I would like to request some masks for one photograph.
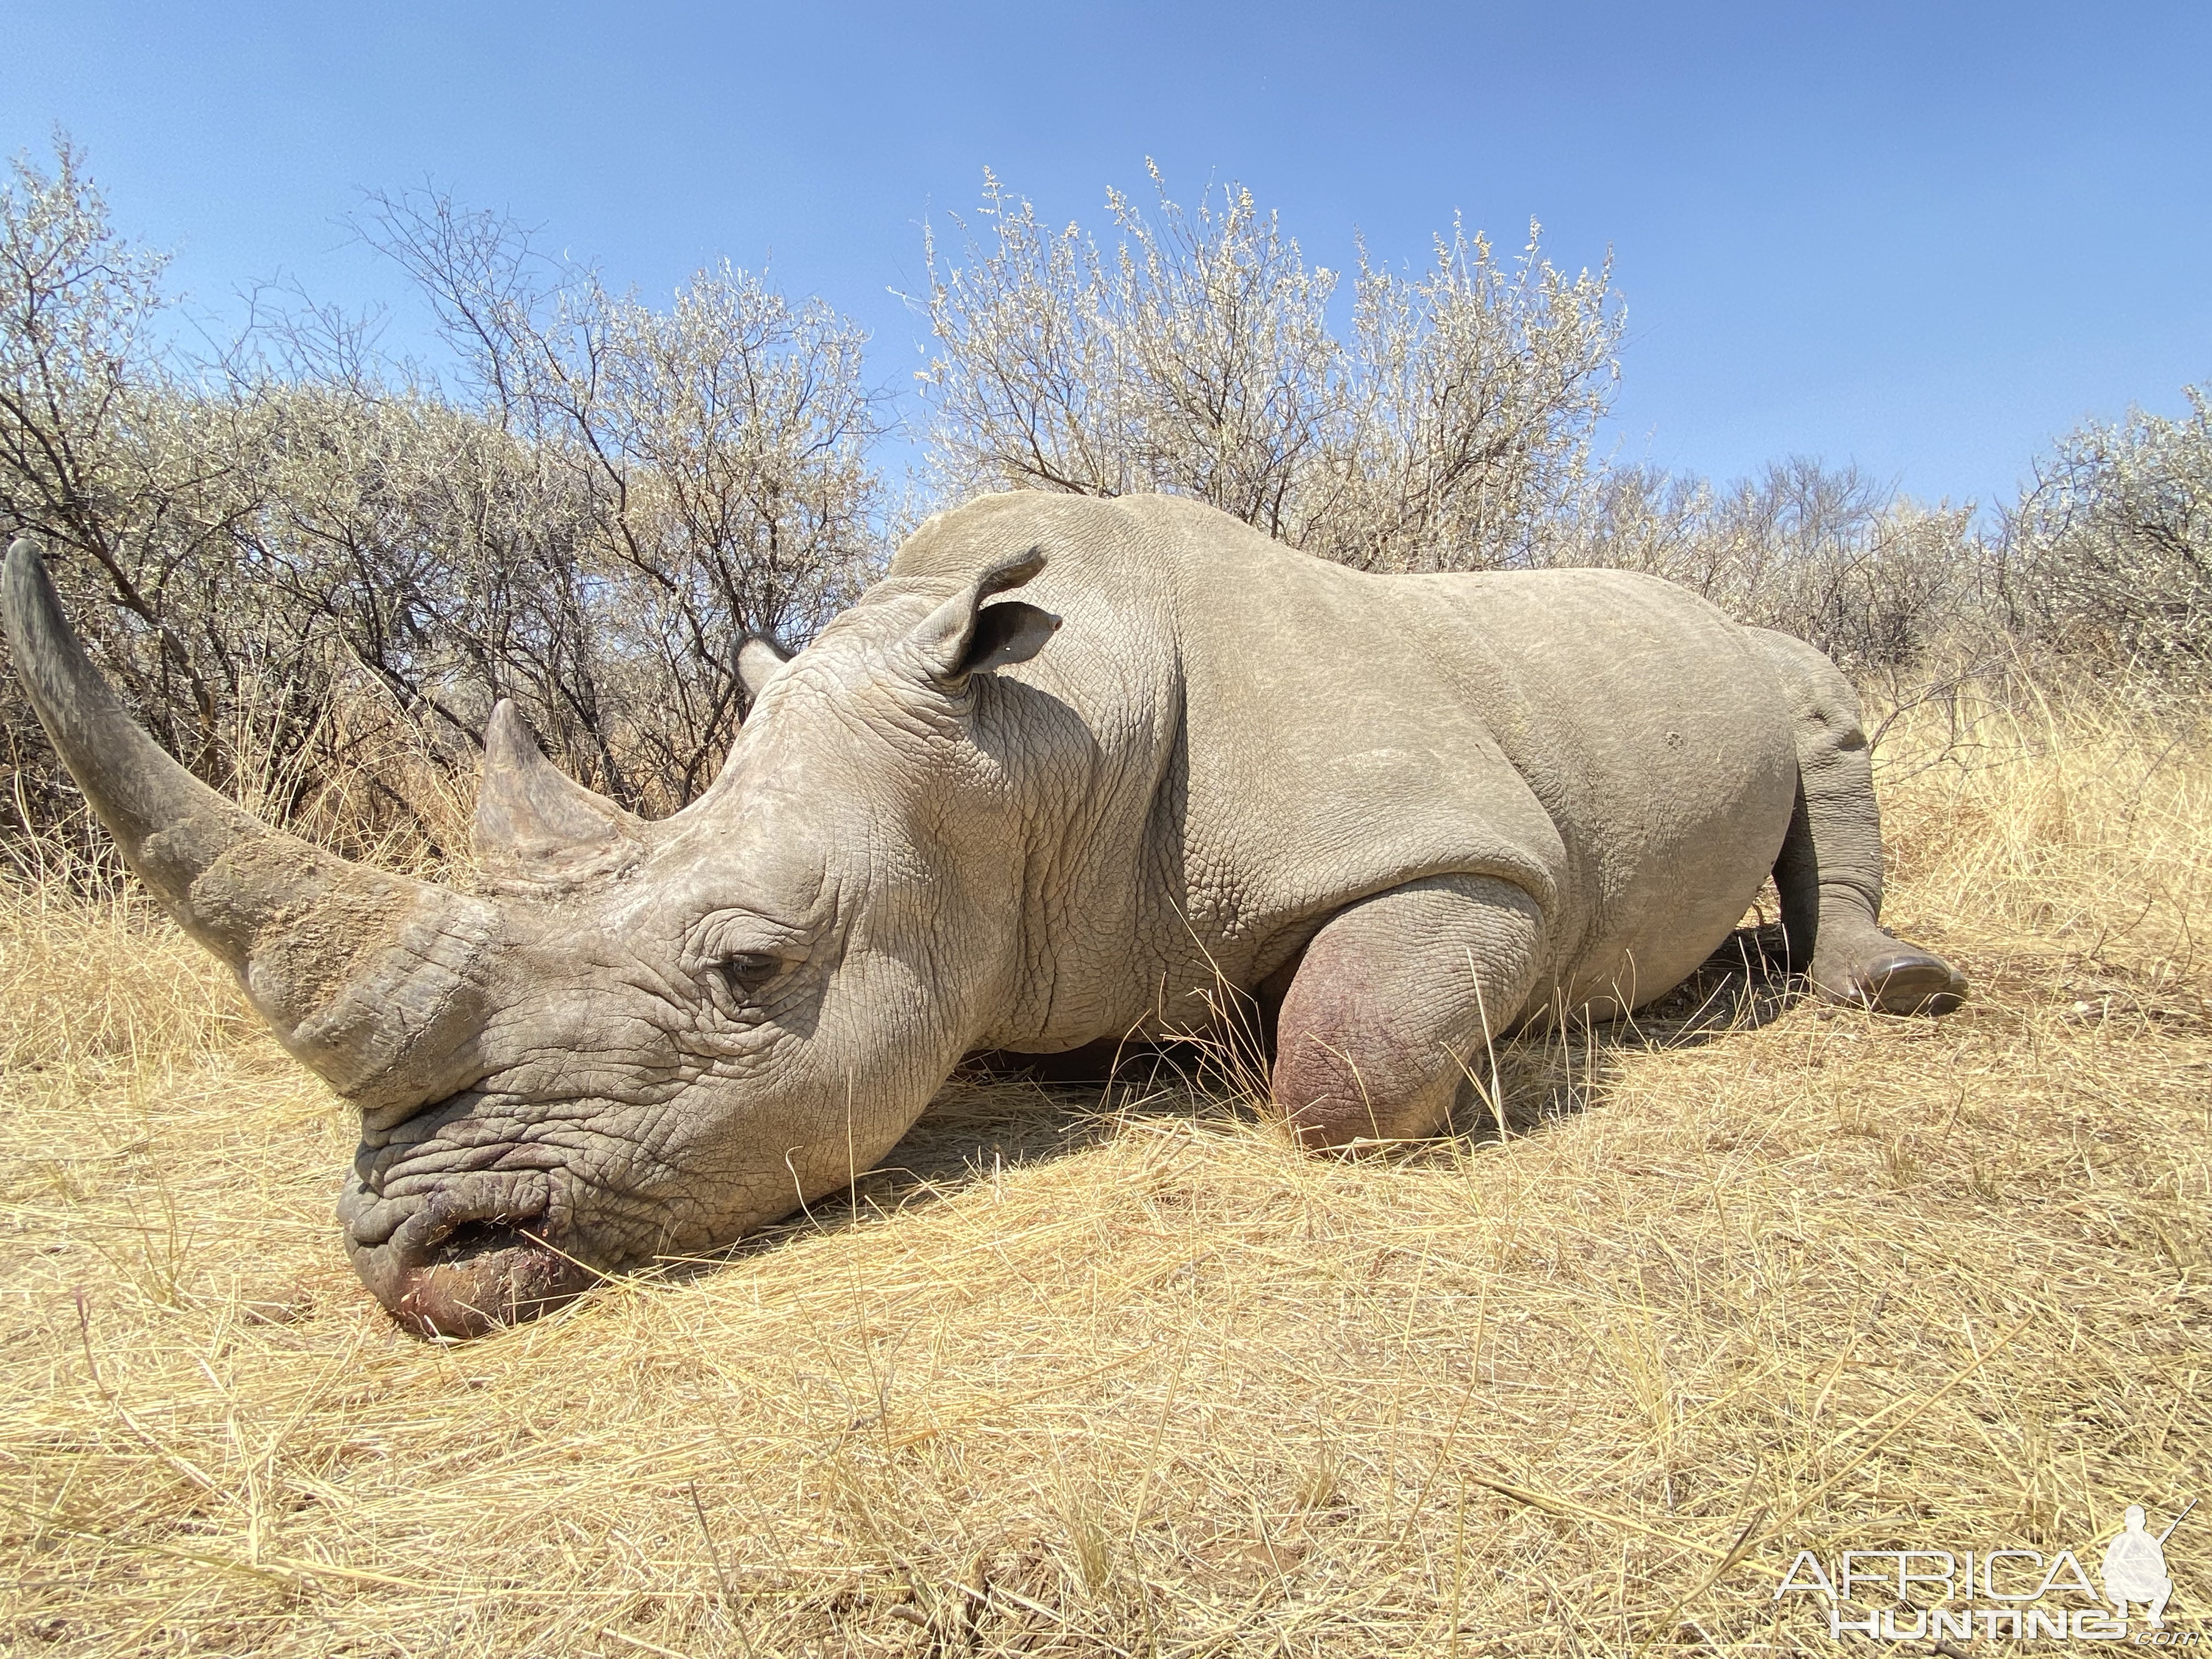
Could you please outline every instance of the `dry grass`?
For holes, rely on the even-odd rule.
[[[447,1351],[397,1335],[343,1265],[328,1207],[354,1133],[325,1095],[249,1025],[209,963],[140,911],[15,900],[0,918],[0,994],[14,1020],[0,1050],[0,1531],[9,1555],[0,1630],[14,1653],[683,1654],[1632,1654],[1654,1644],[1749,1652],[1832,1650],[1810,1598],[1770,1595],[1798,1548],[2072,1547],[2087,1563],[2130,1501],[2164,1516],[2207,1483],[2209,979],[2192,934],[2212,888],[2212,744],[2203,729],[2033,706],[1963,710],[1964,747],[1922,708],[1883,740],[1897,924],[1961,959],[1978,995],[1941,1024],[1760,1006],[1720,1033],[1685,1018],[1506,1054],[1509,1130],[1353,1163],[1303,1159],[1239,1107],[1168,1085],[1090,1095],[955,1085],[888,1175],[708,1273],[611,1287],[542,1325]],[[2171,1545],[2184,1623],[2212,1602],[2212,1532],[2199,1511]]]

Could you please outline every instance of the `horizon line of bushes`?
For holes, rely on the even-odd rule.
[[[193,356],[164,337],[163,259],[115,231],[80,152],[59,137],[50,169],[18,157],[0,191],[0,536],[36,535],[79,628],[138,718],[194,772],[266,815],[360,852],[398,839],[446,857],[493,702],[511,696],[571,774],[648,816],[676,810],[706,787],[745,709],[735,648],[749,632],[801,644],[864,587],[925,512],[993,488],[1188,494],[1312,554],[1379,573],[1592,564],[1647,570],[1687,584],[1742,620],[1807,636],[1856,673],[1902,676],[2039,651],[2173,695],[2201,693],[2212,672],[2212,407],[2197,386],[2179,420],[2142,413],[2064,434],[1991,527],[1968,505],[1914,503],[1856,469],[1791,457],[1731,485],[1607,462],[1593,447],[1617,384],[1625,313],[1608,268],[1565,274],[1545,259],[1537,226],[1512,258],[1457,223],[1413,275],[1358,256],[1346,332],[1326,314],[1339,284],[1239,188],[1181,208],[1155,169],[1151,210],[1109,191],[1110,242],[1051,226],[988,173],[974,225],[954,216],[951,246],[925,232],[934,356],[920,374],[925,465],[896,487],[874,457],[897,422],[892,395],[864,380],[865,331],[819,300],[793,301],[727,263],[701,271],[659,308],[540,250],[524,228],[431,191],[367,198],[353,228],[412,280],[452,360],[443,377],[379,353],[368,326],[296,291],[259,294],[234,340]],[[0,844],[59,835],[98,846],[12,675],[0,672]]]

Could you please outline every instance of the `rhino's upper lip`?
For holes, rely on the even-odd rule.
[[[422,1192],[386,1196],[357,1183],[349,1183],[339,1203],[339,1216],[353,1249],[412,1260],[425,1259],[453,1231],[471,1221],[518,1227],[536,1224],[535,1231],[547,1231],[554,1195],[550,1177],[542,1170],[503,1171],[480,1169],[442,1180]]]

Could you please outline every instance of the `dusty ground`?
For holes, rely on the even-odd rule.
[[[212,965],[134,907],[88,907],[19,883],[0,923],[0,1638],[15,1653],[1502,1655],[1833,1651],[1817,1595],[1771,1594],[1801,1548],[2073,1549],[2093,1573],[2127,1503],[2147,1504],[2154,1530],[2211,1483],[2205,1379],[2212,1365],[2212,1031],[2195,935],[2212,896],[2212,744],[2203,728],[2142,715],[2057,714],[1919,709],[1882,739],[1897,927],[1955,955],[1977,983],[1969,1010],[1942,1023],[1833,1012],[1711,981],[1663,1018],[1505,1054],[1506,1122],[1389,1158],[1321,1163],[1294,1155],[1244,1104],[1157,1077],[1100,1093],[955,1085],[885,1175],[709,1269],[603,1289],[557,1318],[473,1346],[436,1349],[396,1334],[343,1264],[329,1209],[355,1134],[328,1097],[250,1025]],[[2169,1541],[2180,1627],[2212,1606],[2212,1514],[2199,1510]]]

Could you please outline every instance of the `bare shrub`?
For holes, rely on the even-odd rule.
[[[376,198],[363,230],[419,282],[460,362],[468,404],[522,441],[553,489],[573,498],[586,543],[563,562],[592,584],[592,630],[622,708],[617,719],[556,702],[559,672],[540,677],[549,723],[592,732],[593,769],[619,798],[681,803],[704,786],[742,711],[735,646],[750,631],[802,641],[852,600],[880,561],[881,485],[866,454],[882,428],[881,399],[862,380],[863,331],[817,300],[792,304],[760,278],[725,264],[696,275],[664,313],[605,289],[595,271],[561,269],[540,255],[522,228],[434,194]],[[629,755],[641,780],[628,778],[617,755]]]
[[[1778,629],[1809,640],[1853,672],[1916,667],[1945,658],[1985,656],[1998,649],[1989,601],[1996,557],[1975,525],[1973,507],[1916,504],[1852,465],[1832,469],[1802,457],[1770,464],[1753,477],[1719,489],[1704,480],[1625,467],[1607,472],[1583,514],[1554,525],[1553,562],[1641,569],[1681,582],[1745,623]]]
[[[63,143],[51,173],[19,160],[0,197],[0,528],[40,537],[70,608],[139,717],[200,775],[278,818],[356,841],[406,830],[437,856],[456,853],[452,796],[473,769],[476,738],[496,697],[514,697],[564,765],[631,806],[666,811],[704,788],[743,714],[735,648],[748,631],[801,641],[852,599],[881,556],[880,487],[866,453],[880,428],[880,399],[861,380],[862,332],[818,302],[790,303],[762,279],[725,265],[697,274],[662,311],[540,255],[520,228],[432,193],[374,199],[362,228],[422,287],[460,368],[453,386],[378,356],[364,328],[326,310],[260,307],[239,341],[210,360],[185,359],[161,341],[161,260],[116,234],[79,154]],[[3,813],[15,832],[80,822],[73,789],[52,763],[11,676],[0,706],[11,779]]]
[[[2172,420],[2136,410],[2112,426],[2087,422],[2060,438],[2008,523],[2010,574],[2005,595],[2014,623],[2067,650],[2174,690],[2201,691],[2212,679],[2212,397],[2200,386],[2184,388],[2191,413]]]
[[[229,529],[255,506],[266,410],[253,399],[207,399],[171,371],[157,340],[163,260],[115,234],[78,152],[60,143],[51,177],[17,160],[0,195],[0,529],[37,532],[58,556],[55,577],[129,702],[167,746],[213,781],[233,782],[230,724],[240,709],[253,707],[276,753],[295,751],[305,709],[298,694],[313,646],[283,614],[268,584],[239,579]],[[71,819],[73,791],[51,760],[11,676],[5,694],[12,815],[46,825]]]
[[[1104,496],[1160,489],[1204,500],[1287,544],[1364,568],[1393,570],[1486,568],[1526,561],[1542,526],[1589,479],[1590,430],[1609,403],[1624,317],[1607,269],[1567,276],[1543,259],[1535,225],[1519,259],[1501,266],[1486,240],[1455,224],[1423,276],[1403,276],[1360,254],[1348,341],[1332,333],[1326,313],[1340,274],[1307,263],[1297,242],[1240,187],[1186,211],[1152,169],[1158,205],[1150,219],[1118,191],[1106,199],[1119,240],[1109,254],[1074,225],[1053,232],[1029,204],[987,173],[980,220],[990,228],[988,246],[956,217],[963,243],[956,263],[930,240],[928,313],[941,349],[920,378],[932,412],[930,456],[945,493],[1034,487]]]

